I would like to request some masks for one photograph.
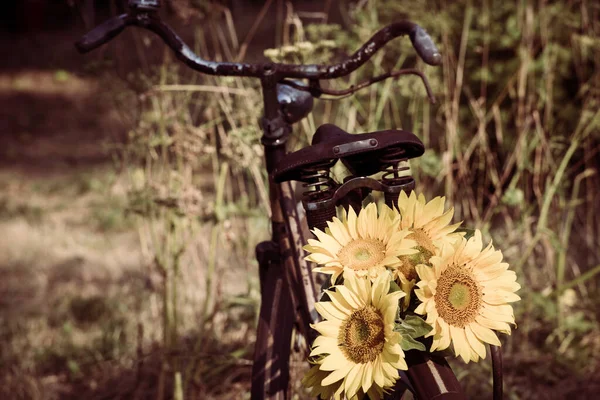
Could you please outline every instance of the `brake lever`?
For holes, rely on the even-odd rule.
[[[311,80],[309,85],[304,85],[292,80],[285,79],[280,82],[281,85],[286,85],[298,90],[304,91],[309,93],[314,97],[319,97],[323,94],[334,96],[338,99],[344,98],[360,90],[373,84],[389,78],[396,78],[402,75],[416,75],[420,78],[426,90],[429,99],[432,104],[436,104],[436,99],[432,91],[427,78],[424,73],[413,68],[407,68],[383,74],[341,90],[327,89],[315,84],[320,82]]]

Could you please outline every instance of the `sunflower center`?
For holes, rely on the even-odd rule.
[[[375,239],[358,238],[353,240],[347,244],[338,252],[337,256],[343,266],[348,267],[354,270],[364,270],[376,265],[384,259],[386,249],[384,243],[379,240]]]
[[[372,256],[372,254],[367,250],[369,249],[361,248],[356,251],[354,256],[355,256],[356,259],[360,261],[365,261],[369,260]]]
[[[470,304],[471,296],[469,289],[469,287],[463,284],[459,283],[454,283],[451,288],[448,299],[454,308],[461,310],[465,308]]]
[[[380,355],[383,350],[385,341],[384,322],[382,315],[374,306],[368,306],[360,310],[355,311],[343,322],[338,339],[341,348],[346,357],[355,363],[366,363],[374,360]]]
[[[475,320],[478,314],[482,304],[482,290],[470,271],[464,268],[453,265],[445,270],[438,279],[436,293],[434,297],[436,307],[440,317],[445,320],[448,324],[462,328]]]

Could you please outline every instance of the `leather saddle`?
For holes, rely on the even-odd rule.
[[[319,127],[312,138],[312,145],[286,155],[285,159],[281,160],[273,172],[274,180],[279,183],[284,181],[301,180],[302,172],[307,168],[316,167],[325,163],[341,160],[354,176],[370,176],[384,169],[391,164],[388,155],[392,151],[400,151],[401,158],[408,159],[421,156],[424,152],[424,145],[413,133],[401,130],[388,130],[359,134],[351,134],[332,124],[326,124]]]

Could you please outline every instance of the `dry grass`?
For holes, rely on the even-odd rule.
[[[162,342],[161,309],[161,288],[163,280],[146,257],[148,250],[140,246],[139,233],[132,216],[126,214],[122,182],[110,182],[114,174],[109,170],[89,170],[85,175],[95,189],[82,189],[81,177],[63,172],[57,176],[36,178],[16,171],[5,171],[0,181],[3,187],[0,250],[0,316],[2,323],[2,398],[79,398],[87,392],[86,398],[143,398],[154,397],[164,349],[155,344]],[[246,251],[239,248],[240,235],[261,236],[265,222],[263,217],[259,223],[232,219],[218,232],[218,254],[229,254],[216,260],[211,301],[206,316],[202,316],[207,294],[205,276],[210,252],[211,226],[200,227],[181,261],[181,303],[178,310],[180,341],[171,351],[180,364],[189,369],[190,387],[197,393],[207,392],[207,384],[217,398],[220,391],[226,399],[234,388],[241,385],[240,394],[247,389],[252,337],[257,301],[257,281],[250,279],[245,285],[231,284],[244,277],[255,275],[255,266],[246,262]],[[221,386],[224,371],[230,375],[231,385]]]
[[[210,223],[197,224],[185,239],[185,254],[181,255],[178,276],[170,282],[179,286],[177,341],[170,349],[163,348],[162,291],[165,277],[155,263],[153,239],[138,215],[134,198],[129,196],[135,189],[136,170],[130,176],[110,165],[97,167],[78,162],[70,166],[61,162],[82,145],[72,138],[78,114],[39,109],[41,101],[36,100],[29,104],[29,113],[47,112],[62,120],[64,142],[52,134],[38,136],[37,131],[54,131],[47,123],[37,126],[27,147],[15,140],[10,158],[24,163],[4,167],[0,175],[0,230],[0,310],[2,349],[0,353],[1,397],[29,399],[83,398],[156,398],[161,374],[167,399],[172,396],[172,373],[162,364],[166,356],[184,369],[186,393],[211,393],[213,398],[231,398],[232,393],[245,394],[248,386],[258,287],[256,276],[256,265],[250,262],[254,244],[248,237],[257,238],[266,236],[267,219],[261,212],[252,212],[245,218],[236,217],[235,209],[228,206],[218,210],[224,218],[218,225]],[[73,78],[76,89],[56,82],[51,73],[38,71],[2,77],[7,96],[20,96],[26,88],[34,99],[37,84],[66,102],[94,104],[87,98],[100,85],[93,80]],[[92,156],[106,159],[106,144],[114,141],[105,137],[90,144]],[[212,176],[200,176],[200,189],[209,188],[202,204],[214,203]],[[199,204],[194,194],[181,203],[185,212],[196,211]],[[95,117],[110,127],[111,110]],[[209,282],[205,279],[209,267],[214,278]],[[168,191],[160,190],[163,200],[169,200]],[[247,284],[239,285],[240,275]],[[158,180],[153,189],[160,189]]]

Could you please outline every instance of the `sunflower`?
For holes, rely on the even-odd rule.
[[[415,284],[417,276],[415,268],[418,264],[428,264],[430,259],[444,243],[453,243],[463,235],[454,232],[461,223],[449,225],[455,209],[451,208],[444,213],[445,197],[436,197],[427,203],[423,194],[417,196],[414,191],[408,197],[404,191],[399,194],[398,209],[401,216],[399,229],[411,231],[407,238],[416,241],[418,252],[411,255],[399,256],[400,262],[394,266],[394,277],[399,281],[401,288],[408,294],[404,301],[407,306],[410,294]]]
[[[352,398],[361,393],[367,393],[372,400],[380,398],[384,390],[392,387],[399,377],[398,369],[407,369],[403,351],[400,346],[401,335],[393,330],[397,313],[399,300],[404,294],[401,290],[389,293],[391,278],[389,271],[381,274],[372,282],[368,279],[362,278],[350,271],[344,274],[344,284],[335,286],[333,290],[326,291],[331,301],[316,303],[316,309],[325,320],[312,326],[321,334],[315,339],[310,356],[319,358],[319,372],[313,370],[310,380],[313,384],[325,371],[327,375],[318,384],[322,387],[333,386],[328,393],[332,391],[338,396],[344,391],[346,398]],[[317,393],[324,393],[320,388]]]
[[[391,212],[385,205],[379,217],[376,204],[370,203],[356,215],[355,211],[351,207],[348,212],[343,211],[342,221],[334,216],[333,221],[328,221],[328,227],[325,232],[318,229],[312,230],[318,240],[308,238],[308,244],[303,248],[310,253],[305,259],[321,265],[313,270],[332,275],[332,285],[344,270],[351,270],[360,276],[368,276],[372,281],[390,266],[399,262],[399,256],[417,253],[413,248],[417,242],[405,238],[410,232],[398,229],[399,219],[394,220],[388,217]]]
[[[510,303],[521,299],[515,292],[520,288],[514,271],[509,271],[507,263],[502,262],[502,253],[490,244],[482,250],[481,232],[476,230],[474,236],[469,239],[461,238],[455,245],[445,245],[438,256],[431,257],[432,267],[420,264],[416,267],[420,280],[414,293],[422,303],[415,310],[416,314],[426,315],[426,322],[434,328],[427,336],[433,336],[431,351],[447,349],[452,341],[456,357],[460,356],[465,362],[476,361],[486,356],[485,344],[501,345],[493,329],[510,335],[511,329],[509,324],[514,324],[513,308]]]
[[[317,397],[323,399],[329,399],[332,397],[339,400],[343,387],[343,381],[339,381],[333,384],[325,386],[321,384],[322,380],[326,378],[329,374],[329,371],[323,371],[319,369],[319,363],[311,367],[302,380],[303,385],[308,388],[310,388],[310,397]]]
[[[303,385],[308,388],[310,388],[309,396],[313,398],[328,399],[332,398],[336,400],[343,398],[347,400],[364,400],[365,396],[365,392],[360,387],[354,396],[350,396],[346,393],[344,397],[342,397],[344,386],[344,381],[342,380],[330,385],[324,386],[320,383],[331,373],[328,371],[323,371],[319,369],[319,363],[311,367],[302,380]],[[379,399],[383,397],[384,393],[381,388],[375,388],[371,387],[368,394],[371,399]]]

